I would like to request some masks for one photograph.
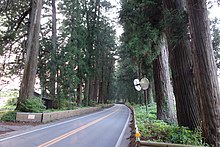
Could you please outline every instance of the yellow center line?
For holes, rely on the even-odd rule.
[[[117,112],[119,109],[117,109],[117,110],[105,116],[91,122],[85,125],[78,128],[67,133],[53,139],[47,142],[45,142],[45,143],[38,146],[36,147],[47,147],[52,145],[72,135],[82,130],[87,128],[92,125],[104,119]]]

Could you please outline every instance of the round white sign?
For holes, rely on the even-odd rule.
[[[140,85],[143,90],[147,90],[149,86],[149,80],[145,77],[141,79],[140,84]]]
[[[137,91],[141,91],[141,86],[140,85],[136,85],[135,88]]]
[[[140,83],[139,79],[134,79],[134,84],[135,86],[140,84]]]

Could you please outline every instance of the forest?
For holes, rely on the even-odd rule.
[[[29,103],[41,103],[35,94],[36,84],[40,85],[40,96],[52,100],[52,109],[71,109],[82,106],[93,106],[97,104],[124,102],[132,104],[148,105],[155,102],[157,119],[170,123],[177,123],[192,130],[200,129],[206,142],[211,145],[220,146],[220,95],[217,70],[220,66],[220,33],[218,19],[210,20],[208,16],[208,9],[214,5],[220,5],[220,1],[211,2],[204,0],[120,0],[121,7],[118,11],[119,23],[122,27],[124,32],[118,38],[115,22],[109,16],[116,6],[111,4],[111,1],[102,0],[0,0],[0,78],[1,84],[8,84],[4,78],[16,77],[20,79],[20,87],[15,110],[20,111],[27,111],[25,106]],[[135,91],[133,80],[142,78],[147,77],[149,81],[149,88],[145,91]]]

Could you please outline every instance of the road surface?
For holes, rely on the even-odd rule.
[[[128,126],[130,115],[130,111],[126,106],[122,105],[115,105],[115,106],[105,110],[97,112],[87,115],[76,118],[69,119],[61,122],[46,124],[48,125],[38,126],[30,130],[28,130],[12,135],[4,137],[4,138],[0,136],[0,147],[61,147],[118,147],[125,146],[121,144],[125,138],[123,136],[125,131]]]

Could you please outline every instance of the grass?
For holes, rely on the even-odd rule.
[[[18,97],[18,95],[19,91],[17,90],[10,90],[6,91],[0,91],[0,98],[3,97]]]
[[[200,131],[192,131],[185,127],[183,127],[173,124],[169,124],[161,120],[157,120],[156,117],[156,104],[153,104],[148,106],[148,111],[146,114],[146,108],[145,106],[135,105],[133,106],[135,110],[137,123],[139,129],[141,134],[141,139],[144,140],[158,142],[163,142],[181,144],[189,145],[193,145],[204,146],[203,139]]]
[[[16,119],[16,111],[9,111],[7,112],[6,112],[2,115],[0,120],[3,121],[7,121],[14,122]]]

